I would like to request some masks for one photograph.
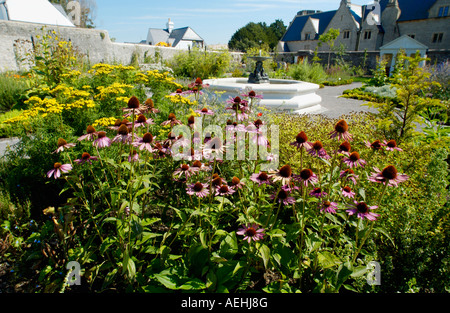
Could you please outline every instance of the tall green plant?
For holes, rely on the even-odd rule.
[[[380,119],[379,128],[384,131],[387,136],[398,141],[404,140],[413,134],[415,127],[415,122],[420,122],[420,114],[429,108],[442,105],[439,100],[429,98],[424,95],[424,91],[428,90],[430,86],[438,84],[428,80],[430,75],[420,64],[427,59],[421,57],[418,52],[413,57],[408,57],[402,53],[397,56],[396,70],[390,80],[391,86],[396,89],[398,104],[389,101],[385,103],[371,103],[368,105],[377,108]]]

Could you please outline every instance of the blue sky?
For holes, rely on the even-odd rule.
[[[201,36],[208,45],[215,44],[226,44],[237,30],[250,22],[265,22],[269,24],[280,18],[287,27],[299,10],[320,10],[325,11],[338,9],[341,0],[211,0],[207,1],[189,0],[96,0],[95,22],[96,28],[107,30],[110,36],[116,38],[116,42],[138,42],[145,39],[149,28],[165,28],[168,18],[172,19],[175,28],[189,26]],[[352,0],[353,4],[368,4],[374,2],[370,0]]]

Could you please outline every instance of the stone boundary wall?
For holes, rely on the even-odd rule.
[[[38,40],[36,36],[44,34],[42,28],[44,27],[46,31],[55,31],[58,37],[67,41],[71,41],[73,46],[80,52],[86,55],[91,64],[100,63],[113,63],[115,62],[127,65],[131,62],[133,55],[137,55],[140,63],[144,62],[144,56],[155,57],[155,54],[164,60],[168,60],[178,53],[187,50],[183,50],[171,47],[159,47],[142,44],[124,43],[117,43],[111,41],[108,31],[104,30],[57,26],[23,22],[0,20],[0,72],[27,70],[30,65],[24,64],[20,60],[32,47],[32,42]],[[241,55],[238,53],[231,53],[234,59],[240,59]],[[19,40],[21,44],[16,44]]]
[[[277,54],[277,62],[295,63],[295,59],[299,60],[307,58],[310,62],[314,56],[314,51],[298,51],[296,52],[282,52]],[[446,50],[433,50],[431,49],[427,51],[427,56],[430,60],[428,64],[442,63],[450,60],[450,51]],[[364,59],[365,51],[347,51],[343,57],[344,61],[354,66],[362,66]],[[380,51],[366,51],[366,70],[369,72],[375,69],[380,55]],[[328,52],[318,52],[318,56],[321,60],[318,62],[326,67],[328,61]],[[335,53],[331,51],[330,64],[333,64],[337,57]]]

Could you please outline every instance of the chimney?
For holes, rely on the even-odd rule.
[[[174,23],[172,22],[171,21],[169,17],[167,24],[166,25],[166,26],[169,33],[169,35],[172,31],[174,27]]]

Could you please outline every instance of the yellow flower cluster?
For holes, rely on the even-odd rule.
[[[118,118],[112,117],[105,117],[95,120],[92,124],[92,126],[96,127],[97,126],[107,126],[114,125],[114,124],[117,119]]]
[[[57,96],[63,96],[66,98],[86,98],[90,96],[90,93],[86,91],[76,89],[70,86],[68,86],[64,84],[60,84],[51,90],[49,90],[50,94]]]
[[[101,100],[105,100],[106,99],[112,95],[116,95],[125,94],[128,90],[126,89],[132,89],[133,87],[132,85],[119,83],[116,82],[106,87],[105,86],[101,86],[97,87],[97,90],[99,90],[99,94],[95,97]]]
[[[172,103],[177,104],[182,104],[193,105],[197,104],[197,101],[191,101],[190,99],[177,94],[173,95],[166,95],[165,98],[169,99]]]
[[[93,65],[91,70],[88,71],[88,73],[96,75],[96,76],[107,75],[111,74],[114,71],[132,71],[136,69],[132,66],[125,66],[121,64],[114,65],[102,63],[98,63],[98,64]]]
[[[58,102],[55,98],[47,98],[41,99],[37,96],[33,96],[28,99],[23,103],[30,105],[32,109],[25,110],[19,115],[10,119],[4,121],[4,123],[13,123],[17,122],[24,121],[39,114],[44,117],[50,114],[59,114],[66,110],[79,109],[91,108],[95,107],[95,102],[91,99],[78,99],[73,102],[63,103]]]
[[[171,77],[169,72],[165,72],[161,73],[157,70],[151,70],[146,72],[147,77],[151,80],[155,80],[163,83],[172,84],[175,89],[178,88],[182,88],[183,86],[175,82],[175,77],[172,76]]]

